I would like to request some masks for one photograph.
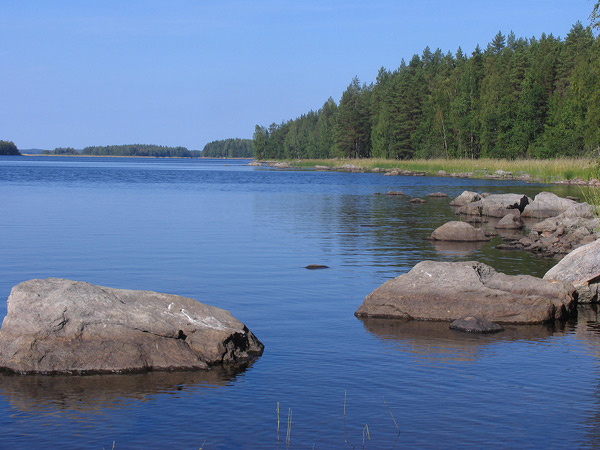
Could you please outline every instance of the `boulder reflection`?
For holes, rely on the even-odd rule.
[[[474,242],[446,241],[430,241],[434,249],[438,252],[443,254],[460,255],[467,255],[478,250],[486,244],[488,243],[484,241]]]
[[[179,372],[153,372],[133,374],[110,374],[77,376],[61,375],[0,375],[0,396],[15,408],[25,412],[34,412],[63,410],[67,411],[86,413],[122,407],[132,401],[147,401],[155,394],[167,394],[178,395],[186,392],[195,394],[202,393],[202,389],[215,389],[231,383],[246,369],[242,368],[235,371],[229,369],[215,368],[209,371]]]
[[[360,318],[366,330],[380,339],[393,344],[397,350],[412,353],[422,361],[430,363],[475,361],[480,357],[483,350],[486,346],[503,341],[527,340],[532,341],[545,339],[555,334],[568,332],[573,329],[573,323],[530,325],[503,325],[504,331],[492,334],[463,333],[449,329],[449,322],[406,321],[392,319]]]

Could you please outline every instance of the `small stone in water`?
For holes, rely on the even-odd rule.
[[[496,323],[481,318],[470,316],[458,319],[451,323],[449,327],[451,329],[458,331],[476,333],[490,333],[499,332],[504,330],[501,326]]]

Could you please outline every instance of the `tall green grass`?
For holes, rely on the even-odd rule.
[[[579,158],[562,158],[541,160],[537,159],[517,160],[493,159],[419,159],[402,161],[372,158],[373,159],[341,159],[311,160],[288,160],[293,166],[306,168],[320,165],[335,168],[339,168],[347,164],[351,164],[367,170],[373,170],[373,168],[406,170],[424,172],[435,175],[442,170],[448,173],[472,173],[472,177],[483,177],[487,174],[492,174],[499,170],[511,172],[514,177],[527,174],[537,181],[548,182],[553,182],[565,180],[572,180],[577,178],[587,181],[598,177],[598,165],[594,160]]]
[[[596,186],[585,186],[581,188],[582,192],[582,195],[585,199],[587,203],[595,207],[595,216],[600,218],[600,187]],[[592,158],[592,178],[600,179],[600,147],[598,147],[597,152]]]

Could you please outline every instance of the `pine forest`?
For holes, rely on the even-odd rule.
[[[256,125],[254,136],[255,158],[261,159],[383,158],[390,159],[433,158],[544,158],[589,156],[600,144],[600,40],[591,29],[577,22],[564,39],[544,34],[537,38],[517,38],[512,32],[506,36],[499,31],[484,50],[478,46],[469,56],[459,48],[454,54],[426,48],[407,63],[403,60],[395,71],[381,68],[374,83],[365,84],[354,78],[343,93],[338,104],[330,97],[318,111],[310,111],[295,119],[267,126]]]

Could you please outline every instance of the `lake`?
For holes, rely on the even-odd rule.
[[[165,449],[508,448],[600,448],[600,323],[595,309],[581,307],[576,321],[549,326],[508,327],[504,333],[483,336],[459,334],[438,323],[401,323],[391,320],[358,320],[353,314],[368,293],[389,279],[406,272],[421,260],[479,260],[505,273],[541,276],[557,262],[522,252],[495,250],[500,238],[472,248],[439,247],[424,239],[438,226],[455,218],[448,201],[465,190],[496,193],[518,192],[532,196],[546,189],[562,195],[580,195],[577,188],[502,181],[285,170],[249,167],[247,161],[120,158],[0,157],[0,317],[6,314],[6,299],[14,285],[32,278],[61,277],[117,288],[150,290],[181,295],[229,310],[265,344],[265,353],[241,374],[221,371],[72,377],[0,376],[0,448],[77,449]],[[450,198],[429,199],[427,204],[409,204],[409,198],[442,191]],[[405,198],[373,194],[391,190],[403,190]],[[325,264],[330,269],[314,271],[304,269],[307,264]]]

